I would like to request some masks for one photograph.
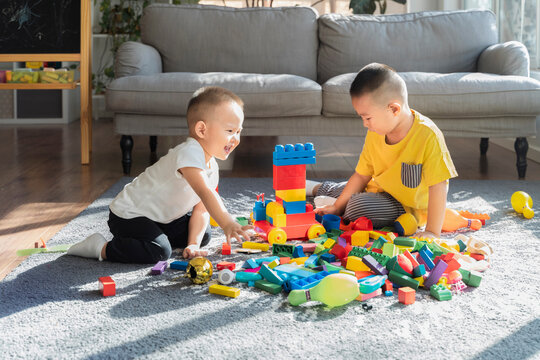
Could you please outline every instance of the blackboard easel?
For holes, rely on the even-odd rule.
[[[81,140],[81,164],[89,164],[92,147],[92,126],[91,67],[91,41],[92,37],[91,26],[91,0],[80,0],[80,51],[77,53],[38,53],[0,54],[0,62],[20,62],[33,61],[56,62],[80,62],[80,83],[60,84],[47,84],[43,83],[31,84],[5,83],[0,83],[0,90],[13,89],[25,90],[58,89],[75,89],[78,84],[81,89],[81,114],[80,118]]]

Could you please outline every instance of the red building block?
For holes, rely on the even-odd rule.
[[[231,253],[231,245],[226,242],[225,241],[222,245],[222,255],[230,255]]]
[[[391,281],[389,280],[385,280],[385,282],[382,287],[384,292],[389,291],[393,291],[393,286]]]
[[[341,259],[342,259],[348,256],[348,253],[352,250],[352,246],[350,245],[346,245],[348,246],[344,247],[338,244],[336,244],[331,248],[330,253],[336,256],[336,258]]]
[[[116,294],[115,283],[110,276],[105,276],[107,277],[101,277],[97,280],[99,280],[99,288],[103,296],[113,296]]]
[[[221,262],[216,265],[217,270],[219,271],[224,269],[228,269],[232,271],[235,269],[236,264],[231,262],[227,262],[223,261],[225,262]]]
[[[415,302],[415,298],[416,292],[415,290],[409,287],[400,287],[398,291],[398,298],[399,302],[404,304],[407,305],[413,304]]]

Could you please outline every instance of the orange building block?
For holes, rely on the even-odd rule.
[[[225,241],[222,245],[222,255],[230,255],[231,253],[231,245],[226,242]]]
[[[415,298],[416,292],[415,290],[409,287],[400,287],[398,291],[398,298],[399,302],[404,304],[407,305],[413,304],[415,302]]]

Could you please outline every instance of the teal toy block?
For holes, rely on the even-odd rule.
[[[249,283],[247,282],[254,281],[252,282],[259,280],[263,279],[263,278],[260,273],[248,272],[236,272],[235,275],[235,280],[238,282]]]
[[[388,275],[388,279],[394,283],[402,287],[410,287],[415,290],[417,290],[419,286],[419,282],[418,281],[413,279],[406,275],[402,274],[396,272],[391,270]]]
[[[293,257],[293,253],[295,248],[295,246],[290,244],[278,244],[274,243],[272,246],[272,254],[277,256],[286,257]]]
[[[255,259],[249,258],[251,259],[246,260],[242,266],[242,268],[247,269],[254,269],[258,267],[259,266]]]
[[[384,292],[384,295],[388,297],[391,296],[393,296],[393,291],[389,290],[388,290]]]
[[[312,239],[311,238],[308,242],[316,243],[321,244],[325,242],[327,240],[328,236],[325,232],[324,234],[319,235],[319,237]]]
[[[452,299],[452,295],[451,291],[441,284],[435,284],[430,287],[430,294],[435,298],[440,301],[445,301],[450,300]]]
[[[275,260],[278,260],[279,262],[279,257],[275,256],[272,256],[268,257],[255,259],[255,261],[258,265],[259,267],[262,263],[267,262],[269,263]]]
[[[414,267],[413,270],[413,275],[415,278],[418,277],[425,275],[426,273],[425,265],[423,264],[419,264],[419,266]]]
[[[390,257],[374,252],[362,247],[353,247],[351,251],[349,252],[348,256],[355,256],[361,258],[365,256],[366,255],[370,255],[378,261],[381,265],[386,266],[387,264],[390,259]]]
[[[302,246],[295,246],[293,252],[292,257],[294,258],[305,257],[304,251]]]
[[[331,273],[326,271],[322,271],[320,272],[315,274],[308,277],[295,280],[290,282],[290,286],[291,290],[306,289],[307,289],[311,288],[315,286],[325,277],[331,274]]]
[[[326,233],[328,238],[329,237],[335,239],[337,242],[337,238],[344,232],[342,230],[338,229],[331,229],[330,231]]]
[[[379,238],[375,240],[370,248],[370,250],[375,249],[382,249],[385,243],[387,243],[387,241],[385,238],[381,237],[379,237]]]
[[[256,280],[254,284],[255,287],[270,293],[273,294],[277,294],[281,292],[282,291],[282,287],[281,286],[265,280]]]
[[[387,278],[387,276],[385,275],[372,275],[363,278],[359,280],[358,281],[360,292],[360,293],[365,294],[369,294],[373,292],[382,287],[382,286]]]
[[[187,269],[188,263],[187,261],[173,261],[172,263],[171,261],[170,268],[172,269],[185,271]]]
[[[292,276],[296,276],[300,278],[302,278],[313,275],[316,272],[307,268],[299,266],[295,264],[285,264],[277,266],[273,269],[275,272],[281,276],[282,272]]]
[[[272,283],[276,284],[280,286],[283,284],[283,280],[276,272],[269,268],[267,264],[262,264],[260,270],[259,269],[259,274],[263,276],[264,279]]]
[[[310,268],[315,267],[318,265],[319,256],[314,254],[309,257],[308,258],[304,263],[304,267]]]
[[[457,243],[459,246],[459,252],[464,252],[467,248],[467,246],[461,239],[457,241]]]

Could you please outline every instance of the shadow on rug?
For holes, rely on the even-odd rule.
[[[0,283],[0,347],[3,358],[64,358],[75,359],[110,358],[238,358],[242,359],[307,357],[312,358],[428,358],[520,359],[539,356],[540,348],[539,266],[538,257],[540,222],[537,217],[527,221],[513,212],[509,200],[513,191],[522,190],[537,198],[540,193],[540,182],[452,180],[450,188],[449,207],[491,214],[491,221],[474,236],[488,242],[494,250],[491,269],[485,272],[481,286],[445,302],[438,302],[424,290],[418,291],[415,304],[407,306],[398,303],[397,296],[368,299],[373,310],[365,311],[357,300],[342,308],[328,309],[315,302],[296,307],[289,306],[285,294],[272,295],[240,284],[241,295],[234,299],[208,294],[207,285],[194,285],[170,268],[162,276],[149,276],[151,266],[110,263],[57,254],[39,254],[29,257]],[[107,226],[108,204],[129,179],[125,178],[115,185],[54,236],[49,245],[74,243],[94,232],[100,232],[110,239]],[[233,216],[249,216],[258,192],[272,193],[272,179],[241,179],[225,178],[220,181],[220,193]],[[250,256],[238,254],[224,257],[217,253],[224,238],[220,231],[214,229],[209,260],[215,263],[223,259],[241,264]],[[110,275],[116,282],[117,296],[103,298],[97,289],[97,278]]]

